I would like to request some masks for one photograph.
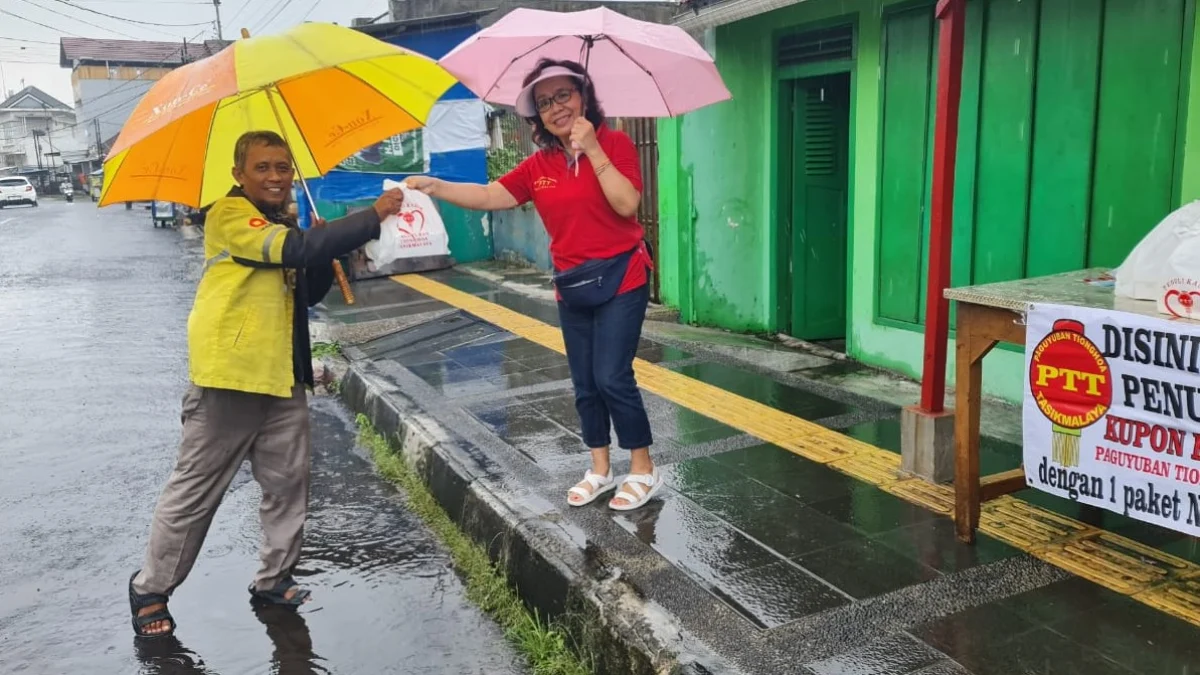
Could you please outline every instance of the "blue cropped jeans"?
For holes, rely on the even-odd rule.
[[[575,393],[576,408],[581,422],[583,440],[589,448],[603,448],[611,445],[610,429],[615,428],[620,447],[631,450],[649,447],[653,441],[649,420],[635,378],[633,365],[649,300],[649,284],[614,297],[598,307],[583,309],[569,307],[560,301],[558,305],[562,332]]]

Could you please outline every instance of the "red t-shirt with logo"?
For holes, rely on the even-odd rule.
[[[588,157],[581,153],[577,177],[574,166],[568,166],[568,156],[559,149],[537,151],[498,181],[520,205],[532,201],[550,237],[550,251],[555,270],[564,271],[590,260],[612,258],[637,247],[617,294],[635,290],[648,282],[647,267],[653,264],[644,244],[644,229],[635,216],[622,217],[610,206]],[[634,144],[626,134],[601,125],[597,132],[597,140],[612,165],[607,171],[618,171],[627,178],[640,194],[643,187],[639,158]]]

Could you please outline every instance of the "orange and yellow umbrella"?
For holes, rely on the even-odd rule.
[[[234,145],[240,134],[252,130],[273,130],[289,141],[300,178],[319,177],[362,148],[424,125],[434,103],[457,81],[431,59],[345,27],[307,22],[280,34],[241,39],[215,55],[175,69],[154,84],[132,112],[105,161],[100,206],[130,201],[163,200],[199,208],[223,196],[231,188]]]

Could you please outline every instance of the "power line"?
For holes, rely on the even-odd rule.
[[[299,23],[304,23],[320,4],[322,0],[315,0],[313,4],[304,14],[300,19]]]
[[[51,9],[28,0],[20,0],[20,1],[47,12],[54,13],[82,24],[134,39],[140,39],[135,36],[113,29],[106,28],[97,24],[65,14],[58,13]],[[52,30],[66,32],[65,30],[44,24],[37,24]],[[80,37],[83,37],[73,33],[67,33]],[[25,19],[31,21],[33,20]]]
[[[55,58],[57,63],[57,52],[48,48],[33,49],[29,49],[0,44],[0,55],[6,55],[12,57],[45,58]]]
[[[16,63],[36,65],[58,65],[60,61],[47,59],[43,60],[28,59],[0,56],[0,62],[9,63]]]
[[[139,25],[173,28],[202,26],[211,23],[209,21],[196,23],[178,24],[170,24],[142,21],[135,19],[110,14],[71,3],[66,0],[51,0],[60,4],[111,19]]]
[[[230,25],[250,6],[251,2],[250,0],[245,0],[236,12],[227,21]]]
[[[244,26],[253,32],[254,27],[256,26],[263,16],[272,12],[284,0],[279,0],[269,5],[266,4],[271,0],[263,0],[263,2],[255,7],[255,10],[248,13],[243,22]],[[248,8],[251,3],[250,0],[247,0],[246,4],[243,8]],[[261,13],[258,11],[263,7],[267,7],[266,11]]]
[[[279,11],[272,14],[271,18],[267,19],[265,23],[253,31],[255,32],[261,32],[266,30],[266,26],[268,26],[283,13],[283,11],[292,5],[295,0],[285,0]]]
[[[61,43],[57,42],[25,39],[0,36],[0,40],[8,40],[18,42],[28,43],[35,44],[40,44],[53,45],[57,47]]]
[[[6,45],[0,45],[0,56],[16,57],[53,59],[57,62],[58,53],[48,50],[43,51],[39,50],[28,50],[20,48],[16,48]]]
[[[183,5],[199,5],[210,6],[211,2],[206,2],[202,0],[74,0],[75,3],[96,4],[145,4],[162,5],[166,4]]]
[[[280,0],[275,6],[277,10],[273,8],[267,11],[264,16],[271,15],[263,21],[259,21],[251,31],[252,34],[258,34],[264,31],[287,7],[291,5],[294,0]],[[270,13],[274,10],[274,14]]]
[[[0,14],[8,15],[16,18],[54,31],[61,32],[74,37],[84,37],[84,36],[59,28],[38,22],[38,21],[21,16],[6,10],[0,9]]]

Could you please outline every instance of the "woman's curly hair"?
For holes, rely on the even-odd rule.
[[[582,79],[580,90],[583,100],[583,115],[597,130],[606,118],[596,95],[594,85],[583,66],[574,61],[542,58],[523,80],[522,87],[526,86],[540,75],[545,69],[555,66],[563,67],[580,75]],[[533,128],[532,136],[536,144],[543,149],[563,148],[561,141],[546,128],[539,114],[525,119]]]

